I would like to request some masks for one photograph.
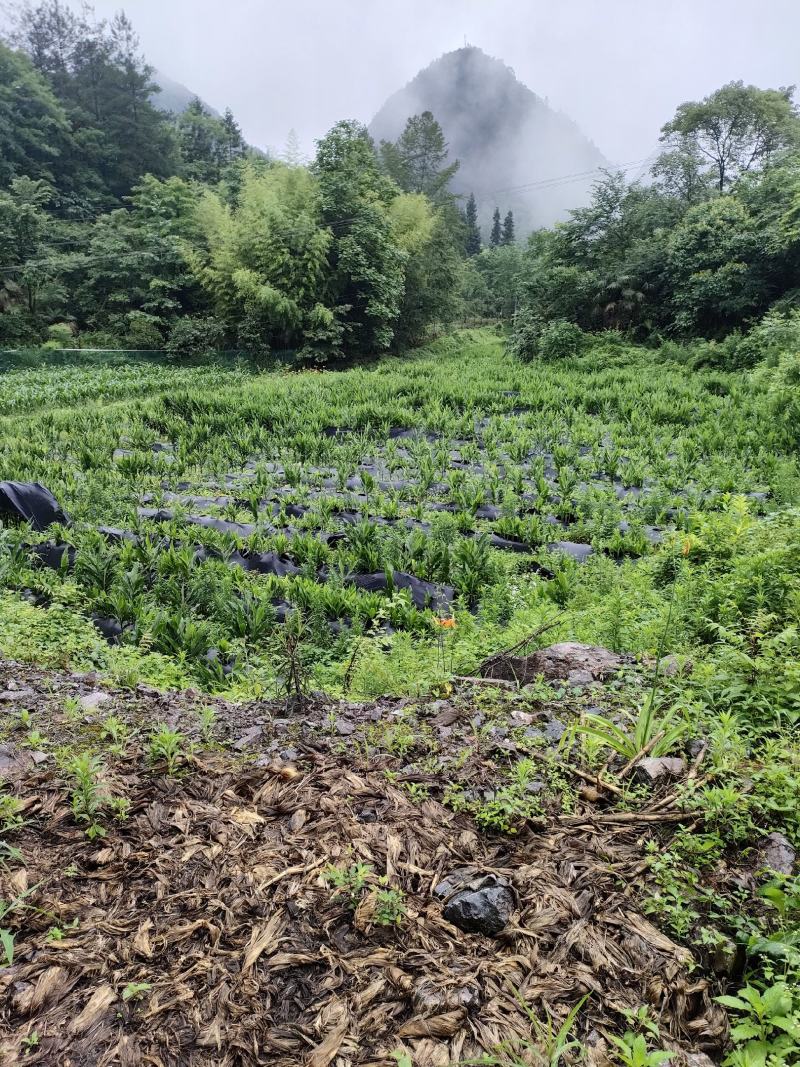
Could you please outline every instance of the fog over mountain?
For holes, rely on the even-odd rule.
[[[159,92],[153,94],[152,103],[161,110],[172,112],[176,114],[183,112],[198,95],[195,91],[175,80],[167,74],[160,70],[153,70],[153,82],[159,87]],[[220,111],[204,100],[203,104],[207,111],[216,117],[220,117]]]
[[[673,0],[669,3],[643,3],[639,0],[565,0],[558,4],[530,0],[339,0],[334,4],[316,0],[233,0],[223,7],[215,0],[93,0],[97,17],[109,17],[122,5],[133,22],[150,63],[221,111],[230,105],[250,143],[280,151],[294,127],[307,154],[339,118],[370,120],[385,100],[438,56],[460,47],[466,39],[511,66],[524,84],[573,119],[614,163],[635,160],[654,152],[658,130],[684,100],[700,99],[733,78],[764,87],[800,82],[800,4],[795,0],[765,0],[757,6],[746,0]]]
[[[514,72],[500,60],[487,55],[480,48],[468,46],[442,55],[386,101],[370,123],[370,131],[376,141],[397,139],[409,116],[430,110],[442,126],[450,148],[450,159],[461,162],[451,187],[464,196],[474,192],[484,230],[495,206],[500,206],[502,215],[511,207],[520,230],[551,223],[584,199],[600,168],[611,164],[570,118],[557,111],[514,76]]]

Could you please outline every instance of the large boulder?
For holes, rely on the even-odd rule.
[[[560,680],[582,684],[607,678],[617,670],[622,662],[621,657],[605,648],[572,642],[562,642],[537,651],[527,656],[501,655],[490,657],[481,665],[481,673],[484,677],[514,681],[521,685],[527,684],[542,676],[549,681]]]
[[[22,522],[29,522],[35,531],[42,531],[54,523],[60,523],[66,525],[69,521],[67,516],[52,493],[39,483],[29,483],[3,480],[0,484],[0,516],[6,516]]]

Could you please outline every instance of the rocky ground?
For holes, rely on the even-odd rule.
[[[369,704],[328,701],[320,694],[290,702],[234,704],[199,694],[109,689],[94,675],[62,675],[0,662],[0,787],[20,802],[5,828],[0,867],[1,926],[14,938],[13,961],[0,970],[0,1051],[3,1064],[94,1065],[394,1065],[405,1051],[415,1067],[464,1064],[515,1046],[527,1056],[551,1017],[553,1031],[585,996],[575,1032],[593,1065],[608,1063],[609,1033],[620,1033],[640,1005],[648,1005],[660,1031],[659,1045],[696,1066],[716,1059],[726,1037],[727,1019],[712,998],[716,991],[689,951],[659,931],[638,906],[647,867],[644,843],[680,821],[669,773],[650,768],[657,781],[630,787],[625,806],[592,773],[565,769],[564,733],[581,708],[623,706],[642,681],[637,665],[555,654],[533,673],[551,678],[519,688],[521,666],[508,660],[488,665],[495,679],[465,679],[424,701],[385,699]],[[88,799],[73,757],[93,753]]]

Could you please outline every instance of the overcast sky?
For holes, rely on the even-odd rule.
[[[129,0],[123,5],[138,31],[149,61],[220,110],[230,105],[251,143],[280,150],[293,127],[307,150],[337,119],[354,118],[368,122],[388,95],[409,81],[420,68],[466,41],[505,61],[530,88],[569,115],[612,161],[620,164],[648,156],[657,143],[658,130],[682,100],[699,98],[733,78],[768,88],[800,81],[800,0],[427,0]],[[97,15],[109,15],[122,6],[114,0],[95,0]]]

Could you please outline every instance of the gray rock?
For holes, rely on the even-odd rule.
[[[674,757],[647,757],[637,761],[635,774],[638,779],[647,784],[679,778],[684,774],[686,767],[683,759]]]
[[[723,937],[714,947],[710,962],[713,970],[718,976],[731,977],[736,969],[739,953],[737,945],[729,938]]]
[[[586,645],[574,642],[565,642],[550,646],[526,656],[506,656],[492,657],[482,665],[481,672],[485,677],[511,680],[523,685],[533,681],[540,676],[549,681],[560,680],[569,680],[571,675],[582,678],[581,684],[604,679],[613,674],[622,663],[621,657],[603,647]]]
[[[233,744],[233,748],[238,751],[242,751],[256,744],[261,737],[262,733],[262,726],[253,726],[245,731]]]
[[[100,690],[81,696],[79,703],[84,710],[91,710],[106,702],[111,699],[109,694]]]
[[[763,866],[777,873],[785,875],[792,875],[796,859],[796,850],[784,835],[778,832],[773,832],[766,836],[759,844],[759,856]]]
[[[685,1059],[686,1067],[715,1067],[714,1062],[707,1054],[700,1052],[685,1053]]]
[[[547,739],[551,741],[560,741],[564,734],[566,729],[565,725],[560,721],[556,719],[551,719],[545,724],[544,734]]]
[[[17,689],[11,688],[0,692],[0,702],[18,702],[23,701],[35,696],[34,690],[30,688],[23,688]]]
[[[18,758],[16,749],[10,744],[2,744],[0,747],[0,775],[12,769],[16,765]]]
[[[453,872],[434,888],[435,895],[445,899],[443,915],[446,920],[466,932],[482,933],[488,936],[496,936],[507,925],[515,906],[515,896],[509,882],[493,874],[483,874],[471,868],[462,868]]]
[[[571,687],[580,687],[592,684],[594,680],[593,676],[589,671],[581,670],[573,670],[568,673],[566,680]]]
[[[338,717],[337,718],[335,724],[336,733],[342,736],[349,736],[355,732],[355,725],[350,720]]]

